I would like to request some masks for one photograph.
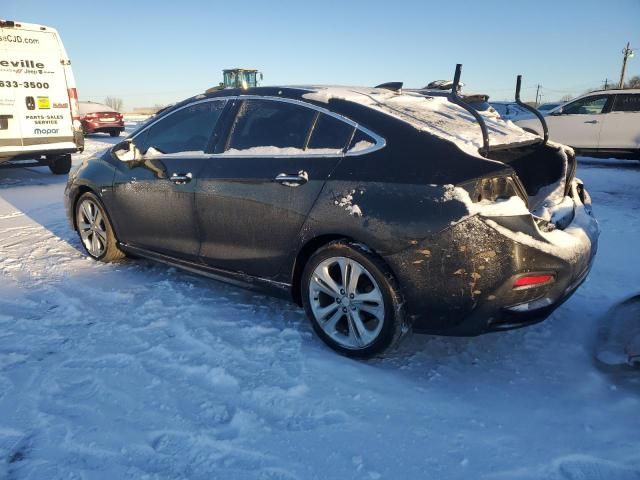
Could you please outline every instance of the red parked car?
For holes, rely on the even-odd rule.
[[[82,124],[83,134],[100,133],[108,133],[113,137],[119,136],[124,130],[124,122],[122,114],[105,105],[94,102],[79,102],[80,119]]]

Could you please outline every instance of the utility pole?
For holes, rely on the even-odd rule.
[[[608,88],[608,78],[606,78],[604,82],[604,88],[602,89],[607,90]]]
[[[619,86],[620,90],[624,88],[624,79],[627,63],[628,58],[632,58],[634,54],[634,50],[630,48],[630,42],[628,42],[626,46],[622,51],[623,55],[623,60]]]
[[[537,108],[539,105],[539,95],[541,87],[540,83],[539,85],[538,83],[536,93],[535,107]]]

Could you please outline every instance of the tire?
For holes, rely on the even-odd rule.
[[[71,155],[67,154],[48,158],[49,163],[49,167],[52,173],[58,175],[63,175],[68,174],[71,168],[72,161],[71,160]]]
[[[315,332],[330,348],[343,355],[356,358],[370,358],[384,353],[395,347],[407,329],[402,298],[396,280],[384,262],[363,246],[339,240],[322,247],[311,256],[304,269],[301,281],[301,296],[305,311]],[[345,271],[347,282],[341,279]],[[355,285],[349,280],[355,279]]]
[[[111,137],[116,137],[120,136],[121,132],[122,131],[117,130],[113,130],[109,132]]]
[[[88,255],[95,260],[106,262],[113,262],[123,259],[126,255],[117,247],[117,240],[105,209],[98,197],[91,192],[86,192],[80,196],[76,203],[74,219],[74,222],[82,243],[83,247]]]

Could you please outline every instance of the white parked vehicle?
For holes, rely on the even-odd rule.
[[[534,118],[530,111],[527,110],[514,102],[504,102],[496,101],[498,102],[490,102],[491,106],[495,109],[503,120],[509,120],[513,121],[520,117],[530,117]]]
[[[611,156],[640,158],[640,89],[623,89],[591,92],[553,109],[544,114],[548,126],[550,139],[571,146],[582,153],[598,156]],[[540,123],[535,117],[513,121],[524,130],[541,135],[543,130]]]
[[[76,87],[69,59],[57,31],[47,26],[0,20],[0,167],[12,161],[30,159],[41,165],[48,165],[54,174],[67,174],[71,165],[71,154],[83,150],[84,143],[79,118]]]

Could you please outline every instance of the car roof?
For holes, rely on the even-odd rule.
[[[116,110],[106,105],[97,102],[87,101],[79,101],[78,103],[81,113],[109,112],[116,112]]]
[[[579,96],[578,98],[583,97],[588,95],[599,94],[636,94],[640,93],[640,89],[636,88],[630,89],[616,89],[598,90],[592,91]]]
[[[223,89],[197,95],[175,105],[160,114],[163,116],[192,102],[211,98],[240,97],[250,96],[280,98],[301,101],[346,117],[359,124],[375,131],[375,124],[390,122],[409,128],[413,128],[454,143],[462,150],[475,155],[479,155],[478,149],[483,145],[481,129],[472,115],[465,109],[441,96],[430,96],[407,90],[398,91],[381,88],[356,86],[322,85],[296,85],[292,86],[263,86],[244,89],[238,88]],[[484,119],[491,132],[490,139],[490,146],[499,146],[534,143],[540,140],[521,129],[499,119]]]

